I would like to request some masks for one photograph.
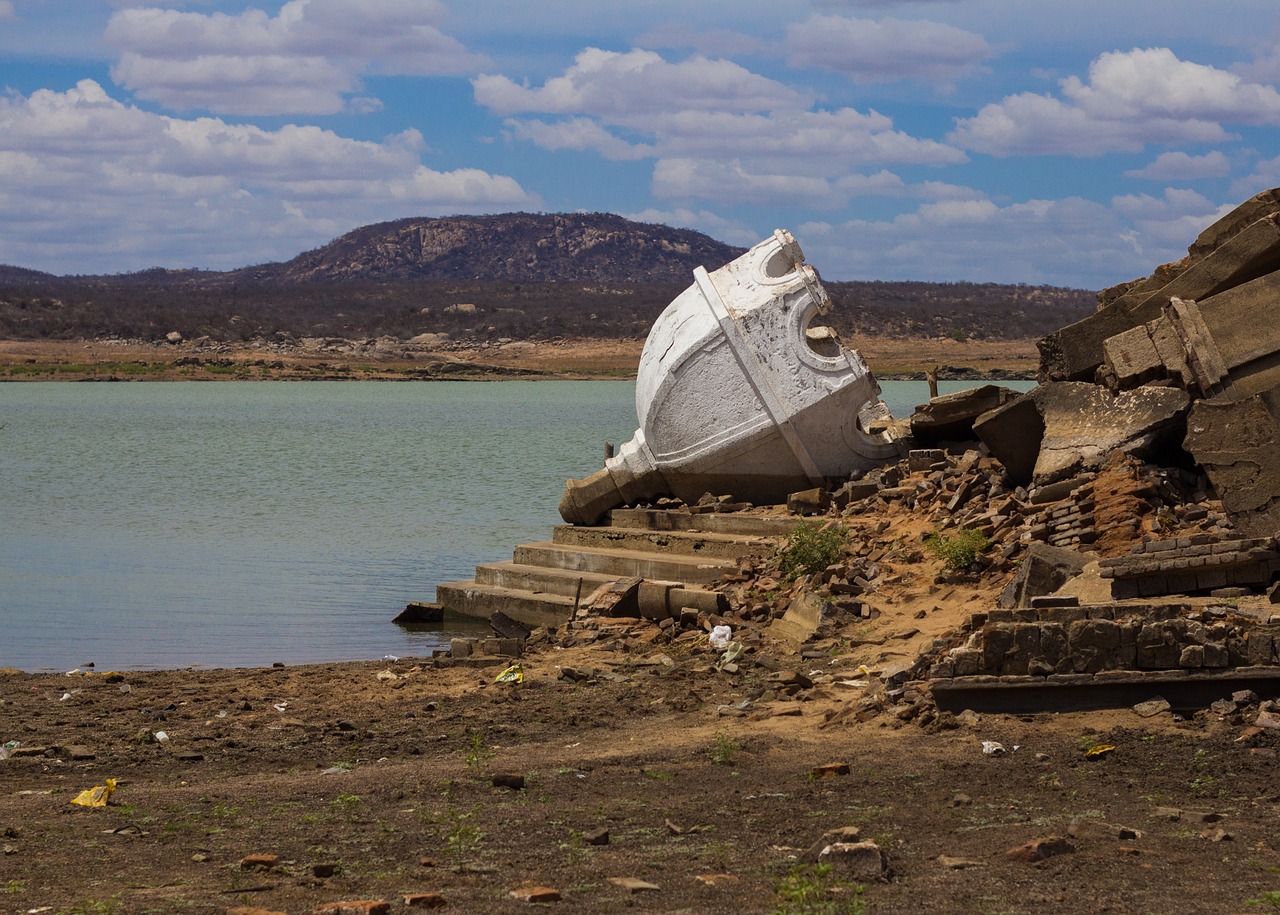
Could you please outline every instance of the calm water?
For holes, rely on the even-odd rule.
[[[94,661],[99,669],[247,666],[424,654],[443,643],[441,633],[409,631],[389,622],[410,600],[432,600],[436,583],[469,577],[476,562],[509,558],[515,543],[548,537],[565,480],[599,469],[605,440],[621,445],[635,429],[634,385],[625,382],[343,383],[236,382],[121,384],[31,383],[0,385],[0,666],[57,671]],[[928,395],[922,382],[883,382],[884,394],[895,415],[905,416]]]

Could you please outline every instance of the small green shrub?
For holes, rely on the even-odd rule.
[[[974,566],[979,555],[991,546],[991,540],[979,531],[971,528],[963,528],[951,533],[936,532],[928,535],[924,541],[925,548],[938,559],[942,560],[949,571],[962,573],[970,571]]]
[[[865,915],[867,908],[862,896],[865,889],[862,885],[850,883],[839,879],[829,863],[809,866],[796,866],[776,883],[775,890],[780,904],[774,909],[774,915]]]
[[[779,552],[780,557],[779,570],[786,579],[793,580],[801,575],[820,572],[838,560],[847,546],[847,534],[842,528],[835,526],[825,527],[809,522],[802,522],[793,529]]]

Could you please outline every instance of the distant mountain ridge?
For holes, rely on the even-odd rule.
[[[713,270],[745,252],[696,231],[631,221],[613,214],[512,214],[405,219],[361,227],[320,248],[301,254],[288,262],[236,271],[260,282],[327,282],[359,280],[404,281],[450,280],[536,282],[602,282],[625,283],[686,282],[696,266],[704,265]]]
[[[611,214],[512,214],[404,219],[361,227],[290,260],[223,271],[153,268],[126,274],[58,276],[0,264],[0,339],[122,338],[164,341],[173,330],[185,337],[237,341],[280,336],[408,339],[426,333],[447,334],[456,340],[644,337],[665,305],[691,284],[694,268],[717,269],[745,252],[695,231],[633,221]],[[826,281],[834,305],[829,321],[840,330],[882,336],[1006,339],[1039,337],[1095,310],[1097,297],[1088,291],[1002,284]]]

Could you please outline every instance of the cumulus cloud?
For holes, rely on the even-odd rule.
[[[883,219],[858,219],[841,222],[817,221],[801,225],[796,231],[810,261],[821,265],[824,276],[845,279],[886,279],[989,282],[993,281],[1075,286],[1091,280],[1096,289],[1151,272],[1152,265],[1184,256],[1186,243],[1220,214],[1219,208],[1195,192],[1169,191],[1162,197],[1130,195],[1099,203],[1075,197],[1056,200],[1032,199],[1002,205],[979,196],[969,200],[942,200],[923,203],[911,211]]]
[[[641,211],[620,214],[625,218],[644,223],[653,223],[700,231],[726,243],[744,247],[752,246],[764,237],[757,228],[738,220],[727,218],[707,210],[694,210],[686,208],[664,209],[649,208]]]
[[[347,108],[368,109],[368,99],[350,99],[364,74],[459,75],[475,72],[484,62],[439,28],[446,11],[437,0],[364,0],[359,5],[342,0],[289,0],[274,17],[256,8],[235,15],[143,7],[122,9],[111,15],[104,39],[121,53],[111,72],[113,80],[143,98],[176,110],[202,109],[223,115],[334,114]]]
[[[111,98],[98,83],[86,79],[64,93],[45,90],[0,98],[0,200],[7,217],[0,229],[0,245],[8,261],[65,272],[67,261],[79,272],[141,268],[153,265],[231,267],[295,254],[361,224],[410,215],[441,215],[463,209],[474,212],[537,206],[538,202],[512,178],[475,169],[433,170],[420,162],[425,139],[414,129],[374,142],[347,138],[315,126],[287,125],[273,131],[210,117],[185,120],[149,113]]]
[[[540,85],[521,85],[502,75],[485,75],[472,80],[477,102],[507,117],[507,136],[549,149],[591,150],[611,159],[655,158],[652,191],[664,199],[723,199],[741,194],[751,199],[828,207],[862,193],[884,193],[882,178],[866,179],[861,170],[884,164],[946,165],[967,161],[963,151],[896,130],[891,119],[874,111],[812,109],[812,98],[728,61],[694,57],[673,64],[652,51],[609,52],[589,48],[578,55],[570,69]],[[559,115],[559,119],[531,118],[530,114]]]
[[[696,57],[672,64],[653,51],[635,50],[624,53],[589,48],[579,53],[564,75],[547,80],[541,87],[523,86],[502,75],[482,75],[472,80],[477,102],[501,115],[529,112],[560,114],[582,114],[618,118],[676,110],[721,111],[760,111],[811,103],[811,96],[754,73],[733,62]]]
[[[1164,181],[1177,180],[1188,180],[1225,177],[1230,173],[1230,164],[1225,154],[1219,151],[1214,151],[1197,157],[1180,151],[1164,152],[1143,168],[1125,171],[1127,177]]]
[[[656,149],[650,145],[629,143],[611,133],[595,121],[588,118],[570,118],[552,123],[537,119],[523,121],[509,119],[506,123],[513,137],[531,142],[543,149],[552,150],[591,150],[610,160],[630,160],[651,157]]]
[[[1138,152],[1148,144],[1215,143],[1233,138],[1223,124],[1280,124],[1280,94],[1271,86],[1248,82],[1236,75],[1216,68],[1180,60],[1167,47],[1104,53],[1090,65],[1087,83],[1074,75],[1060,81],[1061,97],[1024,92],[984,106],[975,117],[958,120],[948,140],[964,148],[997,156],[1020,155],[1099,155],[1112,152]]]
[[[842,73],[857,83],[872,83],[919,79],[948,87],[958,78],[981,70],[981,63],[992,56],[991,48],[982,36],[947,24],[921,20],[914,21],[894,19],[872,20],[830,16],[813,16],[803,22],[788,26],[785,44],[791,67],[817,67]]]

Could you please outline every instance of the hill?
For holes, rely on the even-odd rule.
[[[490,216],[459,216],[436,219],[407,219],[359,228],[320,248],[302,254],[284,264],[270,265],[239,272],[258,281],[288,283],[375,280],[474,280],[528,282],[598,282],[627,283],[685,282],[695,266],[718,266],[740,255],[745,249],[731,247],[695,231],[634,222],[612,214],[538,214],[516,213]]]
[[[19,340],[119,338],[162,342],[170,332],[228,342],[324,337],[409,339],[425,333],[446,334],[457,341],[543,340],[569,336],[602,339],[642,339],[662,309],[689,284],[696,265],[715,269],[743,252],[697,232],[634,222],[609,214],[515,214],[406,219],[362,227],[291,260],[221,272],[156,268],[122,275],[60,277],[16,267],[0,267],[0,338]],[[1006,340],[1040,337],[1094,310],[1095,294],[1084,290],[993,284],[897,282],[826,282],[835,307],[828,320],[842,332],[884,337]]]

